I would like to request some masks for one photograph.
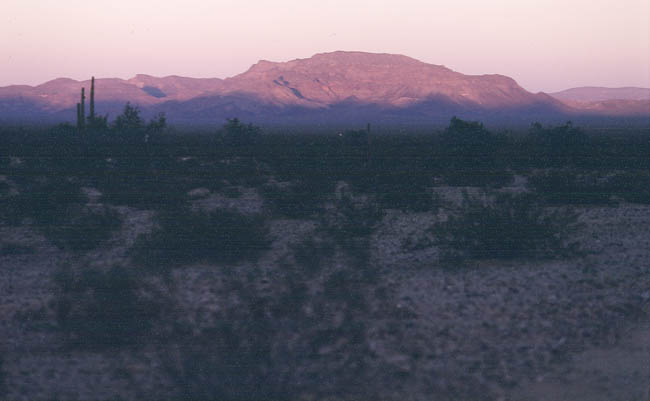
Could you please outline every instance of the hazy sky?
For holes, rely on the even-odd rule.
[[[366,1],[344,0],[181,0],[0,0],[0,86],[12,84],[38,84],[57,77],[86,79],[92,76],[129,78],[138,73],[224,78],[244,71],[258,60],[284,61],[336,50],[353,50],[404,54],[429,63],[440,64],[466,74],[500,73],[512,77],[530,91],[553,91],[578,86],[650,86],[650,0],[378,0]]]

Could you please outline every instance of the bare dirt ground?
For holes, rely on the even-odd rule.
[[[433,246],[407,252],[403,246],[419,236],[437,217],[430,214],[410,214],[390,211],[372,239],[372,261],[386,273],[383,285],[396,291],[395,305],[369,328],[368,340],[377,364],[389,367],[392,384],[385,389],[386,399],[454,400],[458,399],[531,400],[650,400],[650,327],[648,320],[650,297],[650,207],[624,203],[617,207],[592,207],[579,209],[583,226],[575,235],[586,254],[563,260],[480,261],[457,271],[442,270],[437,260],[438,251]],[[122,230],[104,248],[82,255],[60,251],[28,227],[0,227],[0,245],[15,244],[26,246],[25,251],[0,255],[0,344],[5,380],[3,399],[102,399],[169,398],[171,384],[160,359],[164,344],[148,344],[140,349],[111,351],[72,350],[63,346],[57,329],[52,303],[55,291],[52,275],[60,265],[126,263],[126,251],[137,235],[152,228],[152,212],[121,207],[120,212],[126,219]],[[175,295],[190,319],[200,319],[202,313],[215,306],[219,275],[213,266],[193,266],[174,272]],[[273,248],[258,262],[262,267],[281,263],[291,251],[291,245],[309,236],[315,226],[310,221],[285,219],[272,221]],[[201,202],[214,204],[232,201],[207,197]],[[244,191],[244,198],[254,202],[257,197]]]
[[[555,366],[544,375],[520,384],[511,394],[511,399],[548,401],[555,400],[596,401],[644,401],[650,399],[650,326],[647,322],[639,325],[632,325],[621,329],[620,338],[615,345],[590,348],[573,356],[571,361]]]

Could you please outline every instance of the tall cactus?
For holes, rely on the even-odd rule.
[[[76,103],[77,121],[76,123],[78,131],[79,130],[81,130],[81,106],[79,102],[77,103]]]
[[[366,151],[367,152],[366,159],[366,166],[372,165],[371,164],[371,156],[372,158],[371,149],[371,124],[367,122],[366,133],[366,138],[367,142]]]
[[[94,122],[95,114],[95,110],[94,106],[95,106],[94,102],[95,86],[95,80],[94,75],[91,79],[90,100],[90,112],[89,119]]]
[[[83,130],[85,127],[85,89],[83,86],[81,89],[80,115],[81,129]]]

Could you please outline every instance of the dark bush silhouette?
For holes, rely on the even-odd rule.
[[[78,251],[90,250],[97,247],[102,243],[109,239],[114,232],[121,227],[122,221],[118,213],[110,209],[91,209],[85,208],[77,212],[68,214],[65,221],[60,221],[55,224],[45,226],[41,228],[47,238],[60,248]]]
[[[450,121],[450,123],[441,136],[442,142],[447,148],[447,150],[454,152],[454,154],[483,154],[487,153],[487,149],[493,146],[496,142],[496,138],[484,126],[481,122],[475,121],[466,121],[454,116]]]
[[[86,125],[86,129],[90,135],[106,135],[109,128],[108,119],[108,115],[102,116],[97,115],[93,116],[89,116]]]
[[[356,199],[346,193],[343,196],[334,203],[334,208],[324,215],[321,223],[323,232],[336,243],[341,250],[354,258],[359,270],[368,270],[364,279],[372,280],[376,277],[375,272],[367,269],[370,258],[370,238],[385,213],[373,199]]]
[[[584,157],[587,150],[588,138],[581,129],[573,125],[570,120],[563,125],[554,127],[544,127],[539,123],[532,123],[529,134],[535,147],[537,153],[536,158],[541,161],[544,167],[549,167],[574,166],[580,162],[580,158]]]
[[[228,119],[226,124],[221,128],[222,136],[225,144],[241,150],[241,148],[252,146],[258,142],[261,132],[260,128],[251,124],[243,124],[237,117],[232,119]]]
[[[571,250],[572,245],[567,244],[567,236],[575,226],[576,216],[570,212],[562,211],[548,211],[542,208],[532,194],[518,194],[496,193],[493,201],[465,196],[463,204],[457,215],[450,216],[449,220],[433,227],[432,231],[445,256],[460,260],[467,258],[475,259],[494,258],[539,257],[555,257]]]
[[[274,215],[298,218],[304,218],[312,216],[322,209],[323,202],[331,196],[334,184],[315,180],[300,180],[286,185],[268,184],[262,187],[262,193],[267,204]]]
[[[0,249],[0,256],[18,255],[33,254],[35,253],[35,249],[28,245],[17,243],[10,242],[3,245]]]
[[[631,170],[633,171],[620,172],[616,173],[613,177],[609,178],[608,183],[613,193],[618,196],[629,202],[645,204],[650,204],[650,171],[644,170]]]
[[[418,212],[431,211],[437,208],[437,202],[433,199],[433,195],[431,189],[433,185],[433,174],[416,161],[408,161],[411,165],[406,168],[402,167],[386,166],[374,167],[370,172],[371,176],[366,178],[367,184],[367,188],[361,187],[374,195],[383,208]]]
[[[65,268],[59,271],[55,277],[59,290],[56,306],[56,319],[70,346],[89,348],[102,348],[140,344],[144,337],[150,335],[150,329],[159,317],[162,307],[160,295],[146,295],[132,270],[122,267],[115,267],[106,272],[95,270],[87,270],[77,273]]]
[[[46,227],[60,224],[66,221],[72,209],[80,208],[87,200],[80,190],[80,185],[62,177],[44,178],[27,182],[20,188],[19,194],[8,197],[5,212],[5,220],[11,224],[17,224],[26,218],[31,218],[38,227]]]
[[[236,307],[228,306],[218,315],[217,324],[204,330],[199,334],[181,336],[177,357],[167,359],[167,369],[181,390],[179,395],[184,399],[248,400],[269,398],[276,399],[287,399],[291,396],[286,375],[290,367],[273,359],[278,357],[273,349],[276,341],[277,327],[273,323],[267,299],[251,294],[244,294],[241,304]],[[238,295],[245,291],[240,290]]]
[[[440,137],[441,145],[441,151],[445,159],[443,175],[445,181],[448,185],[459,186],[501,186],[507,184],[512,178],[512,174],[504,169],[504,162],[498,158],[507,142],[505,138],[491,133],[480,122],[465,121],[453,116],[449,125]]]
[[[193,211],[185,208],[160,212],[158,216],[159,227],[150,234],[139,238],[133,248],[135,262],[154,268],[162,268],[205,260],[210,262],[227,263],[234,263],[246,260],[256,260],[269,246],[267,235],[268,228],[262,217],[245,215],[230,211],[218,210],[211,212]]]
[[[139,108],[128,103],[125,104],[122,114],[117,116],[112,125],[112,129],[118,133],[129,134],[135,134],[140,133],[144,130],[145,124],[140,114]]]
[[[0,356],[0,396],[5,396],[7,390],[6,389],[6,373],[3,366],[4,364],[4,360],[2,356]]]
[[[222,299],[221,306],[211,319],[215,323],[198,334],[189,332],[180,335],[179,348],[165,361],[168,371],[180,389],[179,396],[184,399],[301,399],[305,393],[320,398],[328,394],[363,394],[369,390],[362,385],[372,373],[365,369],[364,359],[371,354],[366,337],[367,297],[369,292],[360,279],[360,273],[353,267],[337,269],[329,264],[324,264],[315,272],[299,266],[284,266],[269,275],[273,290],[271,294],[258,291],[245,274],[232,275],[220,292]],[[343,316],[336,320],[333,315]]]
[[[127,103],[124,108],[122,114],[116,117],[116,118],[111,126],[111,130],[114,136],[122,140],[130,142],[148,142],[152,136],[157,136],[163,132],[167,126],[166,117],[164,113],[159,113],[147,124],[141,116],[141,112],[138,107]]]
[[[612,187],[607,183],[605,178],[596,173],[591,173],[569,169],[553,169],[533,174],[529,178],[529,185],[533,188],[540,198],[550,204],[588,204],[613,205],[614,203],[611,198],[614,191]]]
[[[88,201],[86,197],[81,193],[79,185],[64,178],[52,177],[43,180],[27,183],[18,195],[8,197],[4,218],[5,223],[18,224],[25,219],[31,219],[34,226],[58,247],[77,251],[93,249],[109,238],[121,225],[121,219],[115,211],[107,208],[97,208],[91,209],[83,205]]]
[[[124,157],[115,160],[110,168],[98,182],[98,186],[103,194],[102,201],[118,205],[126,205],[139,208],[159,210],[178,208],[186,202],[186,194],[192,187],[192,180],[182,178],[189,174],[172,158],[163,156],[153,158],[145,157]]]

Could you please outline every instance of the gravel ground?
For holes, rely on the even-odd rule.
[[[620,400],[647,399],[649,372],[647,309],[650,301],[650,207],[623,203],[618,207],[591,207],[578,210],[584,225],[575,236],[582,244],[586,256],[563,260],[482,261],[455,272],[439,268],[437,249],[431,247],[405,253],[404,245],[423,235],[423,230],[442,217],[425,213],[413,214],[390,211],[373,237],[371,260],[385,273],[384,286],[395,290],[394,305],[382,305],[383,313],[371,317],[368,339],[377,366],[386,366],[384,378],[380,374],[373,385],[391,399],[438,400],[469,399],[522,400],[597,399]],[[84,255],[61,252],[28,227],[0,227],[0,245],[19,244],[32,248],[32,253],[0,255],[0,349],[4,362],[6,399],[68,399],[165,398],[171,385],[160,359],[164,344],[148,344],[140,349],[100,352],[65,349],[57,332],[52,305],[54,293],[52,274],[63,263],[104,265],[126,261],[126,251],[138,234],[151,229],[153,213],[120,207],[125,226],[106,247]],[[218,305],[215,291],[222,276],[210,266],[196,265],[173,273],[174,293],[187,318],[196,321]],[[259,265],[266,268],[286,262],[292,245],[309,236],[316,226],[311,221],[286,219],[271,222],[272,250],[261,258]],[[198,207],[236,207],[229,198],[208,196],[196,203]],[[258,209],[260,204],[257,195],[244,191],[245,210]]]

